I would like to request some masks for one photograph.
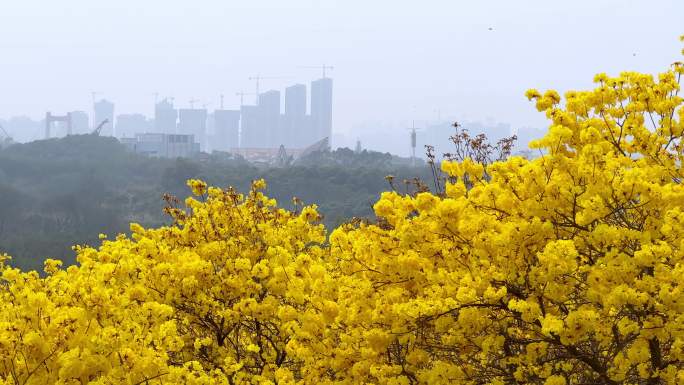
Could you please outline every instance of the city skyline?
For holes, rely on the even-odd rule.
[[[58,112],[89,107],[92,91],[117,102],[117,112],[152,114],[154,96],[174,96],[178,106],[185,107],[195,97],[217,109],[223,93],[225,106],[239,108],[239,92],[254,92],[253,76],[263,75],[262,89],[279,88],[320,74],[320,68],[303,68],[325,64],[336,67],[329,73],[337,80],[335,133],[349,134],[356,128],[375,122],[392,122],[406,127],[413,119],[434,120],[438,115],[485,121],[489,118],[518,126],[544,126],[546,122],[524,98],[526,88],[569,90],[589,86],[596,71],[616,74],[625,69],[656,73],[678,58],[679,15],[684,11],[684,2],[673,0],[640,1],[624,0],[545,2],[539,0],[467,2],[428,1],[419,3],[381,0],[370,3],[357,0],[319,2],[314,0],[245,2],[167,0],[100,2],[82,0],[46,1],[30,0],[0,4],[0,34],[13,37],[0,42],[3,55],[0,83],[12,93],[0,93],[0,117],[23,115],[39,120],[47,110]],[[622,20],[636,20],[645,15],[660,21],[645,29],[635,28]]]
[[[88,113],[78,110],[70,111],[61,116],[46,111],[44,139],[95,132],[99,135],[116,137],[132,150],[149,154],[156,153],[175,154],[180,152],[189,154],[194,151],[193,143],[197,144],[197,151],[211,152],[216,150],[234,152],[238,149],[275,149],[282,146],[291,149],[304,149],[324,139],[331,143],[332,138],[333,80],[327,76],[310,82],[310,97],[307,97],[307,86],[299,83],[286,87],[283,99],[279,90],[268,90],[258,93],[255,105],[243,104],[239,110],[222,108],[212,110],[205,105],[196,109],[191,100],[191,108],[176,108],[173,99],[165,98],[156,101],[153,116],[148,117],[140,113],[115,114],[116,102],[103,98],[96,99],[94,93],[90,125]],[[16,128],[11,123],[8,127],[9,132],[17,132]],[[182,150],[177,149],[178,145],[184,146]]]

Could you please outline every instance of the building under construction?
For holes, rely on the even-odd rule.
[[[204,108],[175,109],[170,101],[166,99],[156,105],[155,112],[155,133],[173,133],[194,136],[202,151],[216,150],[223,151],[235,151],[240,148],[240,154],[249,158],[267,158],[278,153],[281,146],[294,153],[326,138],[329,145],[332,133],[332,78],[323,77],[311,83],[311,97],[307,112],[307,87],[301,83],[285,88],[284,111],[281,111],[281,91],[269,90],[258,94],[254,105],[241,105],[240,110],[217,109],[211,114]]]
[[[280,114],[280,92],[272,90],[259,94],[257,106],[242,106],[241,113],[241,140],[240,147],[244,149],[271,149],[275,152],[281,145],[289,149],[303,149],[328,137],[328,144],[332,134],[332,78],[321,78],[311,83],[310,113],[307,114],[307,97],[306,86],[299,84],[288,87],[285,91],[284,114]]]
[[[321,78],[311,83],[311,119],[312,123],[311,132],[312,136],[317,140],[327,138],[331,139],[332,135],[332,78]]]
[[[231,148],[239,147],[240,112],[239,110],[238,110],[215,110],[213,114],[213,129],[214,133],[212,141],[212,150],[228,151]]]
[[[108,100],[102,99],[99,101],[94,103],[94,115],[93,128],[102,122],[105,122],[100,131],[100,136],[116,136],[114,129],[114,104]]]
[[[248,158],[269,158],[283,149],[293,155],[314,144],[327,143],[329,149],[332,136],[332,94],[333,80],[324,74],[322,78],[311,82],[309,100],[307,105],[307,87],[303,84],[295,84],[286,88],[284,94],[284,108],[281,112],[281,91],[273,90],[257,93],[255,105],[241,105],[240,110],[227,110],[222,107],[209,114],[206,108],[193,108],[194,99],[190,101],[190,108],[175,109],[172,99],[167,98],[155,103],[155,120],[148,120],[143,114],[128,114],[114,115],[114,103],[104,99],[93,101],[93,124],[88,128],[88,115],[80,110],[61,115],[54,115],[48,112],[45,119],[45,138],[64,135],[89,133],[97,126],[97,135],[118,137],[129,147],[134,146],[137,153],[176,154],[175,150],[162,150],[166,143],[175,143],[176,137],[191,138],[190,143],[199,144],[199,151],[237,151]],[[178,150],[186,156],[195,150]],[[149,146],[156,148],[148,151]]]
[[[165,98],[160,102],[155,104],[154,132],[160,133],[171,134],[176,133],[176,128],[178,116],[178,113],[171,100]]]

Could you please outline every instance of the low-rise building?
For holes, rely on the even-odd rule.
[[[194,135],[190,134],[175,134],[153,133],[137,133],[134,138],[121,138],[120,142],[133,152],[153,157],[170,158],[194,158],[200,153],[200,144],[195,141]]]

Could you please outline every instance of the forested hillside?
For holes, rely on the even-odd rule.
[[[282,207],[292,207],[292,198],[296,197],[305,203],[318,203],[326,225],[335,225],[355,216],[369,216],[372,212],[371,205],[388,186],[385,176],[392,174],[398,180],[417,177],[431,181],[430,171],[426,166],[413,168],[398,166],[389,154],[365,151],[358,154],[344,148],[330,153],[315,153],[284,168],[258,168],[240,159],[213,157],[200,161],[181,159],[174,160],[149,158],[129,153],[116,139],[89,135],[75,135],[60,139],[53,139],[15,145],[0,152],[0,250],[13,256],[13,264],[26,269],[40,269],[46,257],[62,259],[67,265],[74,262],[74,254],[70,247],[76,244],[99,245],[98,234],[114,235],[127,232],[129,223],[136,222],[148,226],[157,226],[168,222],[163,212],[165,193],[180,197],[188,196],[186,181],[196,177],[216,186],[232,186],[243,191],[248,189],[252,180],[262,177],[269,181],[269,195],[277,199]]]

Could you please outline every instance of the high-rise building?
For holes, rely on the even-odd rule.
[[[296,84],[285,89],[285,113],[281,118],[281,130],[285,139],[283,143],[286,148],[302,148],[311,143],[307,143],[312,135],[308,124],[310,120],[306,114],[307,110],[307,105],[306,86],[302,84]]]
[[[252,148],[261,147],[257,144],[263,137],[259,129],[259,115],[257,106],[245,105],[241,105],[241,127],[240,148]]]
[[[279,129],[280,115],[280,91],[271,90],[259,95],[258,113],[259,117],[259,127],[262,132],[261,140],[257,141],[257,147],[275,148],[282,144],[284,137]]]
[[[178,134],[192,134],[199,143],[202,150],[205,150],[207,145],[206,140],[207,110],[205,109],[179,109],[179,113]]]
[[[239,147],[239,133],[240,111],[236,110],[214,110],[214,135],[215,139],[212,143],[212,148],[219,150],[226,150]]]
[[[280,118],[279,129],[284,139],[282,143],[287,149],[302,149],[312,144],[312,141],[315,136],[312,132],[311,117],[310,115],[302,115],[304,116],[284,114]]]
[[[143,114],[122,114],[117,116],[116,121],[116,129],[117,137],[133,137],[139,133],[145,133],[150,131],[151,125],[148,119]]]
[[[302,116],[306,115],[307,109],[306,103],[307,101],[306,90],[306,86],[302,84],[296,84],[285,89],[285,115],[294,116]]]
[[[94,104],[94,127],[97,127],[106,120],[108,121],[102,126],[100,133],[101,136],[115,136],[114,127],[114,105],[112,102],[102,99]]]
[[[155,132],[169,134],[175,133],[178,115],[177,111],[174,107],[172,102],[167,99],[164,99],[155,105],[155,119],[154,124]]]
[[[71,116],[71,128],[72,134],[85,134],[90,132],[89,122],[89,118],[88,114],[82,111],[73,111],[68,114]]]
[[[310,141],[312,143],[327,137],[329,145],[332,138],[332,87],[333,83],[331,78],[322,78],[311,82],[311,113],[312,127],[314,138]]]

